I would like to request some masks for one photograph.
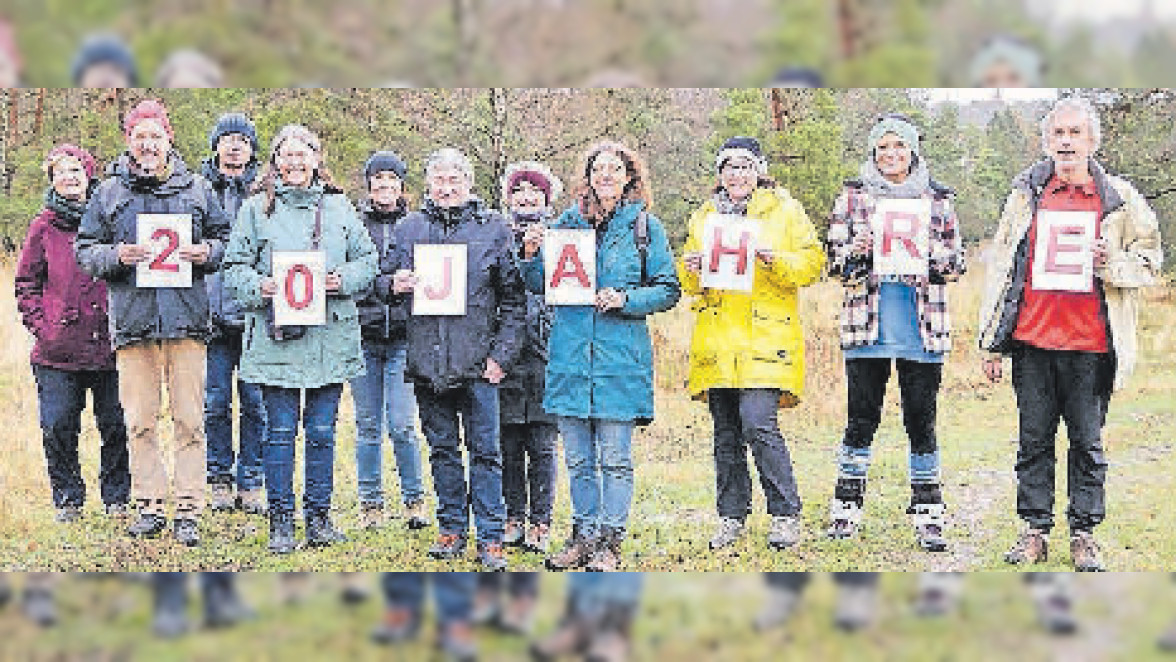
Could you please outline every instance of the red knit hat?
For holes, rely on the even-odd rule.
[[[136,124],[147,119],[156,119],[163,127],[170,139],[174,139],[174,133],[172,129],[166,108],[159,99],[146,99],[141,101],[126,114],[124,121],[125,135],[128,139]]]
[[[17,71],[21,70],[22,62],[15,38],[14,32],[10,24],[0,18],[0,51],[6,54],[13,63]]]
[[[92,179],[97,171],[97,162],[91,153],[83,148],[72,144],[62,144],[52,149],[47,156],[43,164],[43,171],[52,180],[52,170],[58,162],[65,158],[74,158],[80,161],[88,177]]]

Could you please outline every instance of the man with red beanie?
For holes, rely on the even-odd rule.
[[[204,276],[216,272],[231,227],[218,197],[206,179],[190,171],[172,147],[174,136],[165,106],[159,100],[147,99],[134,106],[125,117],[124,130],[128,148],[108,170],[111,176],[98,187],[82,219],[77,245],[77,261],[86,272],[108,283],[112,327],[121,394],[130,438],[131,475],[141,517],[127,532],[134,537],[157,537],[167,527],[166,503],[170,482],[175,501],[175,540],[190,547],[199,544],[197,520],[204,506],[205,440],[203,413],[205,378],[205,343],[209,335],[209,308]],[[140,287],[137,264],[158,260],[151,246],[138,244],[138,226],[145,215],[174,215],[191,222],[191,242],[173,245],[176,260],[191,263],[192,278],[189,287]],[[174,423],[174,480],[169,481],[156,421],[163,408],[161,392],[166,384],[169,410]]]

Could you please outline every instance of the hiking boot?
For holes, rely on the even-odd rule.
[[[525,537],[525,528],[524,523],[514,520],[508,520],[505,525],[503,540],[503,545],[510,547],[518,547],[522,545]]]
[[[479,543],[477,547],[477,558],[482,567],[483,571],[490,572],[504,572],[508,569],[509,564],[505,555],[505,549],[501,543]]]
[[[799,514],[789,516],[773,516],[767,540],[769,547],[776,550],[782,550],[793,546],[799,543],[801,539],[801,520]]]
[[[423,500],[417,500],[406,505],[406,526],[411,530],[417,530],[425,528],[431,525],[431,521]]]
[[[1024,565],[1042,563],[1048,561],[1048,537],[1045,531],[1033,528],[1029,528],[1022,533],[1004,558],[1007,563],[1015,565]]]
[[[829,538],[836,540],[848,539],[854,537],[858,531],[862,516],[862,506],[854,502],[835,499],[831,502],[830,511],[830,524],[827,534]]]
[[[547,554],[550,543],[550,527],[546,524],[538,523],[540,524],[533,524],[528,530],[523,545],[525,550],[532,553]]]
[[[267,511],[266,500],[264,490],[260,489],[255,489],[251,490],[238,490],[237,504],[240,510],[246,514],[251,515],[266,515]]]
[[[579,613],[573,600],[570,598],[566,600],[564,613],[556,630],[547,636],[532,643],[529,649],[530,657],[537,662],[553,661],[558,658],[581,654],[586,651],[594,625]]]
[[[454,560],[459,559],[464,556],[467,542],[465,536],[458,534],[453,534],[441,533],[437,540],[428,552],[429,556],[438,560]]]
[[[593,556],[586,568],[589,572],[615,572],[621,564],[621,549],[625,534],[625,530],[604,527],[599,543]]]
[[[586,656],[587,662],[623,662],[628,659],[631,647],[631,634],[634,611],[632,607],[621,605],[614,605],[607,609],[601,620],[600,626],[593,635],[589,650]]]
[[[1075,633],[1079,627],[1073,612],[1072,602],[1068,595],[1060,594],[1052,594],[1037,600],[1037,613],[1039,622],[1044,629],[1051,634],[1058,635],[1069,635]]]
[[[365,530],[373,530],[381,528],[387,524],[387,517],[383,503],[366,503],[360,505],[360,512],[361,528]]]
[[[509,601],[497,620],[499,629],[505,633],[518,636],[529,636],[533,628],[536,602],[534,598],[527,596],[520,596]]]
[[[174,519],[173,526],[173,534],[177,542],[188,547],[194,547],[200,544],[200,535],[197,521],[193,518],[189,517],[182,517]]]
[[[55,606],[50,592],[43,589],[26,589],[23,595],[21,609],[26,618],[39,627],[46,628],[54,626],[57,620]]]
[[[227,513],[235,510],[237,502],[233,492],[233,485],[230,483],[211,483],[210,490],[209,508],[214,512]]]
[[[877,589],[872,586],[862,586],[851,585],[839,587],[838,598],[835,616],[835,626],[846,632],[854,632],[869,626],[874,621]]]
[[[382,645],[392,645],[410,641],[416,637],[420,626],[420,615],[410,610],[401,608],[391,608],[386,612],[383,621],[371,632],[371,639],[376,643]]]
[[[1174,623],[1160,638],[1157,642],[1159,649],[1166,652],[1176,652],[1176,623]]]
[[[347,538],[331,521],[327,513],[308,516],[306,522],[306,538],[308,547],[323,547],[338,543],[347,542]]]
[[[167,521],[164,517],[154,514],[146,513],[139,516],[141,517],[126,530],[129,536],[136,538],[155,538],[162,534],[167,527]]]
[[[117,519],[127,517],[130,513],[129,505],[125,503],[109,503],[104,506],[105,515],[110,518],[115,518]]]
[[[917,547],[925,551],[936,552],[946,551],[948,545],[944,536],[945,524],[945,504],[920,504],[912,506],[911,513]]]
[[[795,590],[780,588],[771,588],[768,593],[768,602],[755,618],[754,623],[755,630],[763,631],[774,629],[782,626],[789,622],[800,600],[801,594]]]
[[[295,551],[297,546],[295,535],[294,515],[290,513],[270,513],[269,518],[269,536],[268,551],[274,554],[289,554]],[[283,585],[294,580],[284,580]]]
[[[1101,549],[1091,533],[1083,530],[1072,533],[1070,540],[1070,548],[1075,570],[1079,572],[1105,572],[1106,568],[1102,559]]]
[[[722,517],[716,531],[709,543],[710,550],[717,550],[722,549],[731,545],[738,541],[742,536],[744,529],[744,522],[740,519]]]
[[[206,595],[204,606],[204,626],[209,629],[215,629],[231,627],[239,623],[252,619],[255,615],[253,611],[244,604],[235,590],[221,586],[217,586]]]
[[[437,647],[446,660],[451,660],[455,662],[474,662],[477,658],[477,650],[472,626],[465,622],[454,622],[445,626],[439,637]]]
[[[596,540],[582,535],[578,528],[574,526],[572,533],[561,550],[545,559],[545,565],[547,569],[555,571],[562,571],[583,568],[592,558],[598,545]]]

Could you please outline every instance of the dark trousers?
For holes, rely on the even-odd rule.
[[[766,499],[768,512],[774,516],[787,516],[799,514],[802,508],[789,451],[779,428],[777,415],[781,392],[774,389],[711,389],[707,395],[714,426],[714,447],[716,470],[717,506],[720,517],[743,521],[749,513],[752,500],[752,487],[747,458],[748,446],[752,452]]]
[[[86,488],[82,477],[79,456],[79,438],[81,430],[81,414],[85,407],[87,390],[92,394],[95,420],[102,441],[99,477],[102,501],[106,504],[126,504],[129,500],[131,482],[130,475],[127,430],[119,399],[118,376],[117,371],[67,371],[34,364],[33,370],[37,385],[40,420],[48,473],[55,507],[73,506],[83,507],[86,497]]]
[[[187,585],[189,572],[156,572],[151,574],[154,599],[154,608],[156,613],[163,612],[185,611],[188,603]],[[200,583],[206,610],[212,601],[235,593],[235,575],[231,572],[201,572]]]
[[[484,592],[498,594],[505,591],[513,598],[537,598],[539,590],[540,573],[534,572],[509,572],[503,573],[483,572],[478,574],[478,590]]]
[[[558,427],[553,423],[533,422],[524,424],[506,424],[502,426],[501,434],[503,465],[502,479],[508,519],[524,523],[551,525],[557,467],[557,455]]]
[[[1103,374],[1108,357],[1102,354],[1040,349],[1022,345],[1013,352],[1012,377],[1019,412],[1019,446],[1016,465],[1018,483],[1017,514],[1030,526],[1048,531],[1054,526],[1056,436],[1060,420],[1065,421],[1069,446],[1067,463],[1069,502],[1067,517],[1071,531],[1090,531],[1105,518],[1105,483],[1107,468],[1101,437],[1110,396]]]
[[[796,592],[802,592],[810,582],[812,573],[808,572],[764,572],[767,583],[771,588]],[[880,573],[874,572],[836,572],[831,574],[835,583],[841,586],[876,586],[879,580]]]
[[[206,352],[206,374],[204,412],[207,460],[207,479],[210,484],[236,484],[239,490],[258,490],[264,486],[263,454],[266,420],[261,386],[236,380],[239,409],[239,453],[234,453],[233,438],[233,396],[234,374],[238,370],[242,353],[242,335],[237,332],[209,341]]]

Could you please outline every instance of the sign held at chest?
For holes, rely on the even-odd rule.
[[[413,316],[459,316],[466,315],[468,250],[466,244],[416,244],[414,248],[414,271],[418,280],[413,296],[412,311]]]
[[[1033,258],[1032,284],[1034,289],[1056,291],[1089,293],[1093,291],[1093,248],[1096,240],[1097,218],[1095,212],[1040,210],[1037,216]]]
[[[703,249],[700,283],[703,288],[749,292],[753,290],[756,267],[756,252],[759,246],[761,222],[736,215],[710,214],[703,223]]]
[[[275,251],[272,256],[273,277],[279,289],[273,299],[275,325],[280,326],[298,325],[305,326],[321,326],[326,324],[326,291],[325,287],[326,265],[325,253],[321,251]]]
[[[931,201],[924,199],[884,199],[877,201],[875,210],[870,219],[870,226],[873,237],[873,256],[874,272],[879,275],[894,276],[927,276],[929,272]]]
[[[149,259],[136,265],[136,286],[142,288],[190,288],[192,284],[192,263],[179,258],[179,248],[192,245],[192,218],[190,214],[138,214],[136,244],[149,248],[150,254]]]
[[[546,231],[544,241],[545,300],[550,305],[562,306],[577,305],[593,305],[595,301],[597,276],[596,269],[596,247],[595,230],[555,229]]]

